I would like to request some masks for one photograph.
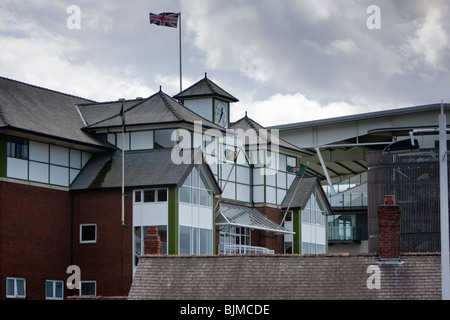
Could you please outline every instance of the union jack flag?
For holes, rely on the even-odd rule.
[[[177,28],[179,13],[175,13],[165,12],[166,13],[161,13],[157,14],[151,13],[149,14],[150,24],[155,24],[160,26],[164,26],[168,27]]]

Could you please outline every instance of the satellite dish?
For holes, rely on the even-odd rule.
[[[383,151],[383,153],[394,153],[407,152],[417,150],[419,149],[418,139],[404,139],[406,140],[401,140],[393,143],[387,146]]]

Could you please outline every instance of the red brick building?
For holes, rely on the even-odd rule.
[[[326,215],[331,212],[323,193],[290,170],[297,166],[299,157],[309,153],[282,140],[277,141],[270,135],[260,135],[265,129],[246,116],[235,123],[229,122],[229,107],[238,100],[206,77],[172,98],[160,91],[144,99],[123,100],[100,103],[0,77],[0,299],[63,299],[70,295],[127,296],[138,261],[144,252],[144,239],[150,228],[157,231],[161,241],[161,255],[202,255],[248,253],[315,253],[326,252]],[[268,148],[259,150],[236,133],[238,128],[245,131],[244,138],[253,139]],[[304,192],[303,196],[290,190],[295,181]],[[302,197],[301,203],[290,207],[292,197]],[[81,273],[73,272],[68,266],[76,266]],[[68,284],[74,284],[80,288],[70,289]]]

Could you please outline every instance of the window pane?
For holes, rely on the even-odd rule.
[[[194,165],[192,172],[191,170],[192,180],[192,186],[197,187],[199,186],[199,175],[198,168],[195,166]]]
[[[142,192],[140,191],[135,191],[135,202],[139,202],[143,201],[141,200],[141,196]]]
[[[89,296],[93,296],[96,294],[95,289],[95,282],[81,282],[81,295]]]
[[[15,284],[15,279],[7,279],[7,296],[14,296],[15,294],[15,288],[14,290]]]
[[[194,228],[192,229],[193,233],[193,253],[194,255],[198,255],[200,250],[199,237],[199,230],[198,228]]]
[[[191,188],[189,187],[182,186],[180,189],[180,202],[189,203],[191,203]]]
[[[199,204],[199,190],[197,189],[192,189],[192,203],[195,204]]]
[[[154,148],[171,148],[175,146],[176,141],[172,141],[171,138],[172,132],[175,130],[171,129],[167,129],[163,130],[156,130],[154,134]]]
[[[190,227],[180,226],[180,254],[191,254],[191,229]]]
[[[210,230],[204,229],[200,229],[200,254],[212,254],[212,238],[211,240],[212,231]]]
[[[27,159],[28,157],[28,141],[24,139],[12,137],[8,137],[7,146],[7,156],[16,158]]]
[[[25,280],[23,279],[16,279],[17,291],[17,296],[25,296]]]
[[[199,169],[200,176],[199,174],[200,178],[200,182],[199,180],[200,184],[199,187],[203,189],[209,189],[208,185],[205,178],[204,177],[200,170]]]
[[[53,288],[53,281],[46,281],[46,298],[52,298],[54,297]]]
[[[183,185],[186,186],[191,186],[192,184],[192,170],[191,172],[186,179]]]
[[[200,205],[207,206],[211,206],[212,200],[212,196],[210,191],[202,190],[200,190]]]
[[[63,298],[63,283],[62,281],[59,281],[55,282],[55,298]]]
[[[167,254],[167,226],[158,226],[158,233],[160,237],[161,242],[161,246],[160,253],[163,254]]]
[[[159,202],[163,202],[167,201],[167,191],[166,189],[162,189],[157,191],[158,193],[158,200]]]
[[[155,190],[145,190],[144,193],[144,202],[155,202]]]
[[[96,226],[94,225],[83,225],[85,226],[81,226],[81,241],[95,241],[96,239]]]

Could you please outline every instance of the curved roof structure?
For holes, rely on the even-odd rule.
[[[269,127],[271,129],[278,129],[281,138],[292,144],[314,153],[314,155],[300,158],[302,164],[309,162],[307,174],[316,176],[320,179],[322,184],[331,184],[367,171],[367,154],[372,151],[383,150],[390,144],[401,139],[410,139],[409,134],[418,135],[422,131],[428,130],[427,134],[433,134],[429,130],[438,127],[438,116],[441,111],[441,103],[394,109],[346,116],[327,119],[294,123]],[[434,147],[434,140],[432,136],[418,138],[420,148]],[[450,112],[450,104],[442,104],[444,112]]]

